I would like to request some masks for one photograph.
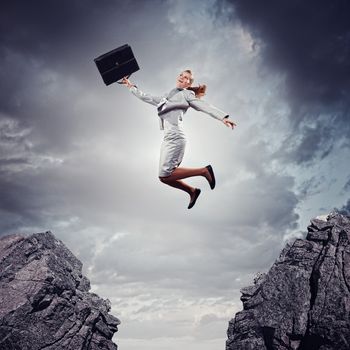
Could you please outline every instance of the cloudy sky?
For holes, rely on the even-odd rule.
[[[241,307],[239,288],[251,284],[255,273],[268,270],[287,241],[304,235],[309,219],[336,209],[350,210],[350,122],[350,39],[349,2],[342,0],[281,1],[239,0],[150,0],[146,1],[40,0],[28,2],[14,0],[2,5],[0,13],[0,234],[40,232],[50,230],[70,248],[84,264],[84,272],[91,281],[93,291],[112,302],[112,312],[123,321],[114,339],[122,350],[172,350],[179,349],[224,350],[228,322]],[[212,192],[204,179],[192,179],[188,182],[203,189],[195,208],[187,210],[188,195],[160,183],[157,177],[159,149],[162,137],[154,107],[137,100],[126,88],[116,85],[105,87],[92,59],[125,43],[130,43],[141,69],[130,78],[143,90],[158,95],[174,88],[176,75],[187,67],[194,71],[196,83],[208,84],[206,100],[229,113],[238,126],[233,132],[207,115],[189,109],[184,120],[188,142],[183,166],[196,167],[212,164],[217,176],[217,188]]]

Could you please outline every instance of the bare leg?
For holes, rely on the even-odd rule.
[[[186,192],[190,195],[190,203],[189,201],[188,209],[190,209],[194,206],[199,195],[201,191],[200,189],[197,189],[188,185],[182,181],[178,180],[170,180],[169,181],[167,177],[164,178],[164,177],[159,180],[168,185],[182,190]]]
[[[190,177],[198,176],[202,176],[206,178],[209,182],[211,180],[211,176],[207,168],[206,167],[200,168],[183,168],[177,167],[172,173],[171,175],[163,178],[161,179],[166,179],[167,181],[178,180]]]
[[[198,193],[196,193],[196,188],[193,187],[180,180],[185,178],[197,176],[204,176],[209,182],[211,179],[211,175],[206,167],[202,168],[179,168],[179,167],[174,170],[170,176],[164,177],[159,177],[160,181],[172,187],[180,189],[188,193],[190,197],[190,203],[198,198]],[[197,189],[197,191],[201,191]]]
[[[192,199],[192,197],[195,191],[195,188],[190,186],[182,181],[178,180],[172,180],[171,181],[170,176],[166,177],[160,177],[160,181],[172,187],[174,187],[182,190],[188,193]]]

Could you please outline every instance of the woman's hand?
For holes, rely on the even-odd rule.
[[[129,88],[135,86],[135,85],[131,83],[127,77],[124,77],[121,82],[121,84],[125,85]]]
[[[235,123],[227,117],[223,119],[223,122],[226,126],[232,128],[230,129],[234,129],[235,126],[237,126],[236,123]]]

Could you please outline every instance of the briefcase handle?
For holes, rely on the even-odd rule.
[[[129,75],[128,75],[122,78],[122,79],[126,78],[127,80],[129,78],[131,74]],[[116,82],[119,84],[123,84],[121,80]]]
[[[124,61],[122,65],[126,65],[125,64],[130,62],[134,60],[135,59],[131,59],[127,61],[125,63]],[[128,79],[131,75],[132,74],[128,75],[122,78],[126,78],[125,77]],[[122,84],[122,82],[121,81],[117,81],[118,84]],[[119,66],[119,62],[116,62],[116,66]]]

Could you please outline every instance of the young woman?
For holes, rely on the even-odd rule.
[[[182,119],[188,108],[191,107],[197,110],[205,113],[220,121],[225,125],[233,129],[237,125],[229,119],[229,115],[213,106],[200,99],[205,94],[206,88],[205,84],[197,87],[191,87],[194,80],[191,70],[185,70],[179,74],[176,80],[176,88],[172,89],[169,93],[159,97],[144,93],[137,86],[133,84],[125,77],[121,83],[128,87],[133,94],[140,99],[157,107],[161,129],[164,130],[164,139],[161,147],[159,167],[159,177],[160,181],[168,185],[182,190],[188,193],[190,197],[188,209],[192,208],[201,192],[201,190],[190,186],[181,180],[189,177],[200,176],[204,176],[213,190],[215,186],[215,178],[213,170],[210,165],[202,168],[184,168],[179,166],[183,158],[186,143],[186,139],[182,126]]]

